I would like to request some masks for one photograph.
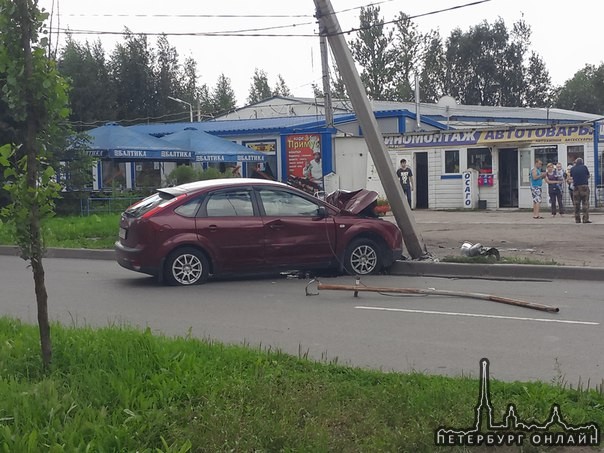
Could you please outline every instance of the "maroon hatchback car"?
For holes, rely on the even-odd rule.
[[[332,200],[338,207],[313,197],[299,190],[278,182],[250,179],[218,179],[198,182],[160,189],[154,194],[128,208],[121,216],[119,239],[115,245],[118,264],[128,269],[157,276],[159,280],[174,285],[189,285],[203,283],[209,275],[294,270],[311,270],[335,268],[359,275],[375,273],[391,264],[402,255],[402,233],[393,223],[376,218],[372,214],[371,205],[375,205],[377,193],[364,190],[351,193],[342,193]]]

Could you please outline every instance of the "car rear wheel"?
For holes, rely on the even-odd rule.
[[[377,273],[381,270],[382,261],[379,247],[374,240],[362,238],[352,241],[347,248],[345,256],[344,266],[347,272],[353,275],[365,275]]]
[[[178,285],[185,286],[204,283],[207,279],[209,272],[209,264],[207,259],[203,253],[193,248],[188,247],[178,249],[170,254],[166,262],[165,273],[166,282],[171,285]]]

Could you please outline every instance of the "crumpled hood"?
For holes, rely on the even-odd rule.
[[[377,202],[378,195],[377,192],[364,189],[360,189],[355,191],[350,191],[338,190],[330,194],[326,197],[325,201],[341,210],[343,212],[358,216],[364,210]]]

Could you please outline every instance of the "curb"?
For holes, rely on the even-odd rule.
[[[48,248],[43,258],[60,258],[83,259],[106,260],[115,260],[115,254],[114,250],[98,249],[78,249],[56,248]],[[0,255],[19,256],[19,249],[15,246],[0,246]]]
[[[586,267],[543,265],[488,264],[476,264],[408,261],[396,261],[390,269],[390,275],[456,278],[469,278],[496,279],[520,281],[533,280],[548,281],[560,279],[591,281],[604,281],[604,268],[598,267]]]
[[[423,261],[396,261],[389,270],[390,275],[453,278],[466,278],[495,279],[519,281],[537,280],[542,281],[549,281],[558,279],[592,281],[604,281],[604,268],[596,267],[586,267],[543,265],[487,264],[448,263]],[[115,260],[115,254],[114,250],[48,248],[44,258],[59,258],[105,260]],[[18,248],[14,246],[0,246],[0,255],[19,256]]]

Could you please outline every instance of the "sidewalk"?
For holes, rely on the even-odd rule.
[[[604,212],[590,212],[591,224],[576,224],[573,214],[553,217],[547,211],[542,213],[543,219],[532,219],[532,212],[515,210],[459,211],[441,211],[415,210],[413,212],[417,225],[429,252],[436,258],[442,259],[446,256],[461,256],[460,249],[463,242],[480,243],[484,246],[498,248],[502,257],[523,257],[544,262],[553,260],[560,265],[604,268]],[[389,215],[388,220],[394,221],[393,217]]]

